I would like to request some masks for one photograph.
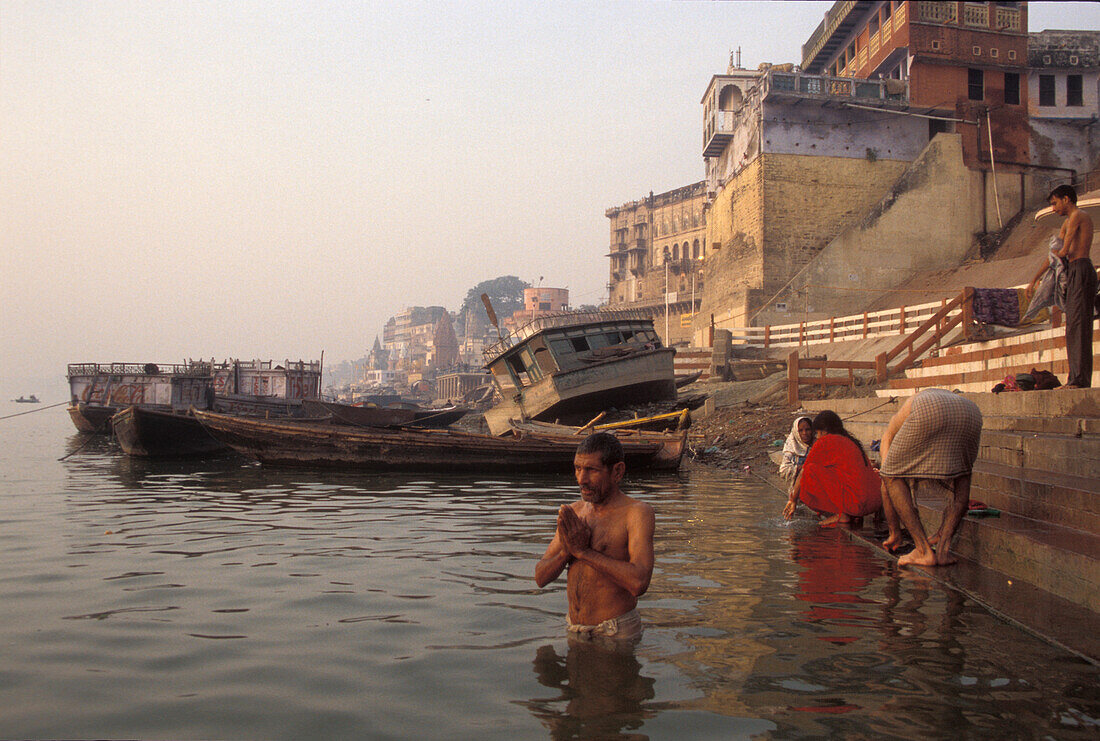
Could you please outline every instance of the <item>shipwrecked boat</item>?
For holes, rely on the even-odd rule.
[[[484,357],[502,401],[484,413],[491,434],[504,435],[512,431],[511,420],[580,421],[582,417],[613,407],[677,398],[673,363],[674,349],[663,346],[648,314],[637,310],[606,310],[546,315],[534,319],[484,350]]]

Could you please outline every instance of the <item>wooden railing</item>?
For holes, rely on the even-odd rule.
[[[947,305],[949,298],[939,301],[826,319],[781,325],[771,325],[759,327],[729,327],[733,344],[743,346],[767,349],[834,343],[839,341],[860,340],[902,335],[912,330],[916,323],[924,321]],[[718,318],[715,327],[722,328],[725,320]]]
[[[799,389],[801,385],[822,386],[856,386],[857,370],[874,370],[874,380],[879,383],[885,382],[890,376],[902,372],[955,328],[961,326],[964,336],[970,339],[973,325],[972,313],[973,289],[968,287],[920,324],[916,329],[890,350],[879,354],[874,361],[829,361],[827,357],[811,359],[800,359],[798,350],[792,351],[788,357],[788,403],[793,405],[799,403]],[[800,376],[801,368],[820,370],[820,376]],[[828,376],[828,370],[847,370],[847,376]],[[893,362],[898,356],[903,356],[901,360]]]

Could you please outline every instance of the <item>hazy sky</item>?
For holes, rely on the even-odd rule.
[[[598,303],[606,296],[607,207],[703,179],[701,98],[711,75],[725,71],[730,51],[741,46],[743,64],[799,62],[801,45],[820,21],[830,3],[668,2],[21,2],[2,0],[0,18],[0,378],[62,376],[68,361],[177,362],[188,357],[326,358],[326,363],[363,356],[389,316],[412,304],[458,307],[469,286],[505,273],[570,289],[573,304]],[[1030,3],[1030,28],[1100,29],[1100,6],[1082,3]]]

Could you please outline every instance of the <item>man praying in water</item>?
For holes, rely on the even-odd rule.
[[[567,566],[568,631],[579,638],[590,639],[596,636],[631,639],[641,633],[642,623],[636,607],[638,598],[648,590],[654,564],[653,540],[655,517],[651,505],[626,496],[619,487],[625,472],[624,452],[620,442],[609,433],[596,433],[586,438],[578,447],[574,461],[575,476],[580,489],[581,500],[559,507],[555,536],[535,568],[535,580],[540,588],[555,580]]]

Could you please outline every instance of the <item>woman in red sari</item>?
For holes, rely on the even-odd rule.
[[[830,514],[821,525],[848,524],[853,520],[876,512],[882,508],[881,481],[878,473],[871,465],[859,441],[846,431],[837,413],[827,410],[818,414],[813,421],[813,428],[818,436],[810,450],[799,476],[792,485],[788,502],[783,512],[785,519],[791,519],[800,500],[819,514]]]

